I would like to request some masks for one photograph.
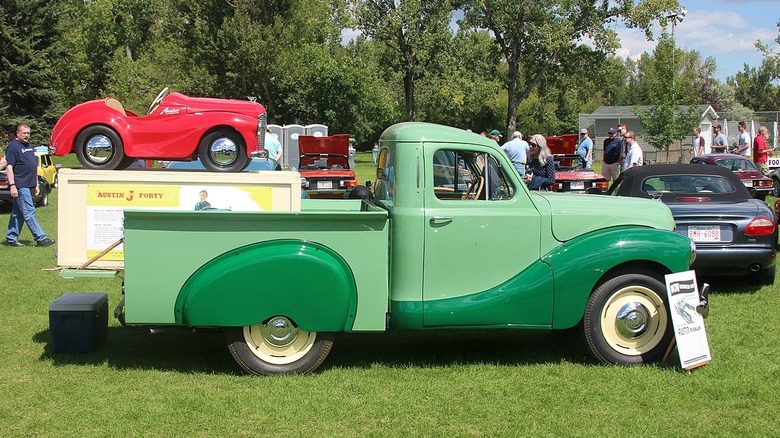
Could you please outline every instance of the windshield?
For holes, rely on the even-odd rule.
[[[738,158],[727,158],[716,160],[716,164],[721,167],[725,168],[734,172],[757,172],[759,171],[755,164],[749,160],[742,158]]]

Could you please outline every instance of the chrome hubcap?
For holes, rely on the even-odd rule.
[[[227,166],[231,164],[236,160],[236,156],[238,149],[238,147],[234,141],[227,137],[221,137],[214,140],[211,144],[209,150],[209,154],[213,162],[221,166]]]
[[[618,333],[628,339],[632,339],[642,336],[646,331],[648,326],[648,322],[651,317],[650,313],[647,308],[640,303],[636,302],[630,302],[621,307],[616,316],[615,327]]]
[[[86,145],[86,154],[89,160],[97,164],[102,164],[110,159],[114,152],[114,145],[108,137],[104,135],[96,135],[89,138]]]
[[[272,318],[268,323],[261,328],[261,334],[267,343],[276,347],[283,347],[292,344],[298,336],[299,329],[293,325],[289,319],[280,316]]]

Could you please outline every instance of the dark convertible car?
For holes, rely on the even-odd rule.
[[[775,276],[775,249],[778,233],[773,212],[764,202],[757,200],[734,173],[719,166],[701,166],[685,164],[643,166],[630,169],[622,174],[610,188],[608,193],[615,196],[626,196],[658,199],[669,207],[675,219],[677,232],[687,236],[696,243],[697,255],[692,268],[698,272],[717,275],[747,275],[752,282],[759,284],[773,284]]]

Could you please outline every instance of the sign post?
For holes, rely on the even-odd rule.
[[[665,279],[675,338],[682,369],[689,370],[709,363],[711,359],[710,351],[704,324],[704,317],[698,309],[704,300],[700,297],[694,270],[666,275]]]

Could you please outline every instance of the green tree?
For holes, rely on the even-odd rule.
[[[645,131],[644,136],[655,149],[668,152],[670,146],[686,137],[692,128],[699,123],[698,108],[690,101],[688,106],[678,106],[677,102],[680,97],[677,91],[677,83],[681,82],[675,79],[679,71],[679,56],[675,57],[676,48],[673,40],[665,32],[660,39],[654,53],[654,62],[647,64],[650,68],[643,72],[646,76],[646,86],[650,108],[646,110],[635,109],[635,111]]]
[[[578,47],[585,45],[584,39],[588,39],[595,52],[612,53],[619,45],[616,33],[610,24],[622,18],[630,27],[641,27],[650,36],[650,23],[664,11],[672,10],[678,3],[674,0],[661,0],[633,2],[620,2],[581,0],[562,2],[550,0],[519,2],[512,0],[466,0],[464,5],[465,15],[462,26],[491,30],[508,66],[506,85],[508,92],[508,111],[506,119],[508,131],[513,131],[518,105],[530,95],[543,79],[551,80],[567,71],[577,71],[580,76],[592,75],[596,71],[588,61],[576,57]]]
[[[64,104],[59,93],[61,82],[53,66],[56,59],[64,55],[56,30],[59,2],[39,0],[10,0],[0,3],[0,89],[0,121],[3,133],[13,133],[15,124],[23,122],[30,124],[33,129],[31,141],[35,144],[48,144],[49,129],[57,118]]]
[[[385,67],[400,73],[403,83],[406,120],[416,120],[415,87],[418,81],[438,70],[442,60],[439,55],[445,52],[452,39],[452,33],[449,28],[452,17],[452,4],[450,0],[350,0],[357,28],[370,38],[388,47],[393,56],[386,58],[387,63]]]

